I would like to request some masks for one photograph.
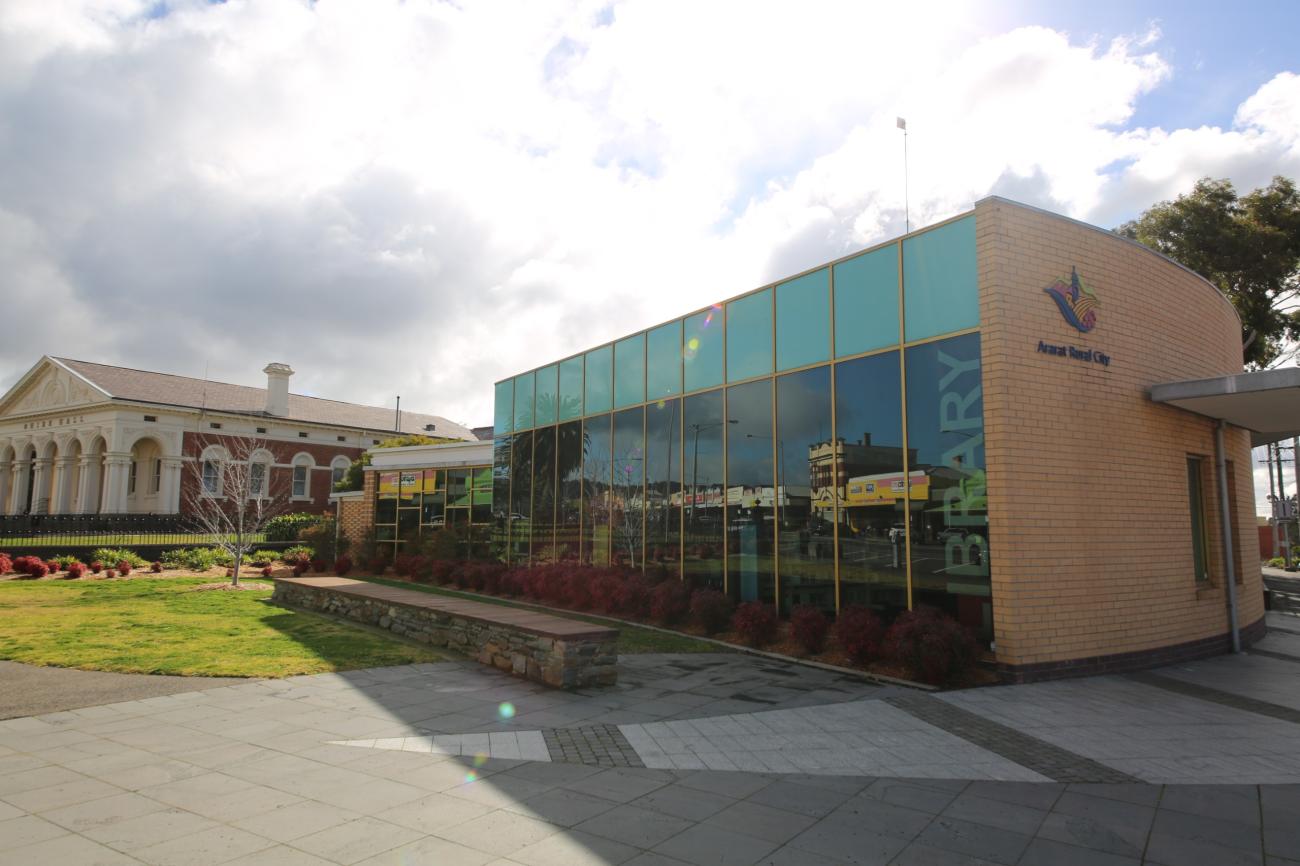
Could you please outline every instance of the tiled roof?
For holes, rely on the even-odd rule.
[[[266,389],[211,381],[176,375],[120,367],[62,358],[53,359],[85,378],[115,398],[140,402],[205,409],[211,411],[274,417],[266,414]],[[394,430],[395,410],[292,394],[288,397],[288,413],[282,420],[378,431]],[[439,436],[477,442],[477,437],[467,428],[440,416],[404,411],[401,415],[401,432]],[[431,435],[425,429],[430,423],[436,427]]]

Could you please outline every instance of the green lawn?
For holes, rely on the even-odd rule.
[[[438,660],[444,656],[431,649],[307,613],[288,610],[269,604],[270,589],[251,591],[192,591],[195,585],[211,582],[211,577],[53,582],[0,581],[0,658],[33,664],[121,672],[216,676],[275,677]]]
[[[597,616],[565,611],[559,614],[565,618],[617,628],[620,632],[618,650],[620,654],[662,653],[727,652],[725,648],[679,633],[666,633],[650,629],[627,625]],[[443,587],[419,584],[358,575],[357,579],[400,588],[409,589],[440,595],[456,597],[509,607],[532,608],[536,606],[482,595],[465,593]]]

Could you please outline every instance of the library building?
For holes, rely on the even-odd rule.
[[[438,474],[428,521],[460,520],[490,528],[490,551],[516,565],[569,560],[663,570],[693,585],[775,605],[783,615],[802,603],[833,613],[849,604],[869,605],[887,619],[918,605],[940,608],[979,635],[1009,680],[1133,669],[1231,651],[1259,638],[1264,628],[1250,448],[1300,430],[1300,381],[1292,370],[1242,374],[1242,325],[1230,302],[1208,281],[1159,254],[1105,230],[997,197],[954,218],[496,383],[492,452],[462,462],[492,468]]]

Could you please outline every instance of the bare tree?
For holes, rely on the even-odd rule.
[[[289,502],[287,484],[273,485],[270,471],[273,460],[263,440],[231,437],[219,440],[200,439],[197,457],[187,465],[188,483],[184,486],[188,515],[197,530],[210,536],[214,546],[227,552],[233,560],[232,584],[238,586],[242,561],[262,536],[269,520],[287,511]]]

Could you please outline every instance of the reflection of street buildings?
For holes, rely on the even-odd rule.
[[[903,448],[895,446],[872,445],[870,433],[865,433],[859,441],[850,443],[841,438],[833,442],[820,442],[809,446],[809,467],[812,510],[827,521],[833,521],[833,512],[837,499],[843,506],[849,480],[893,472],[901,473],[903,462]],[[915,462],[916,454],[913,448],[907,456]]]

